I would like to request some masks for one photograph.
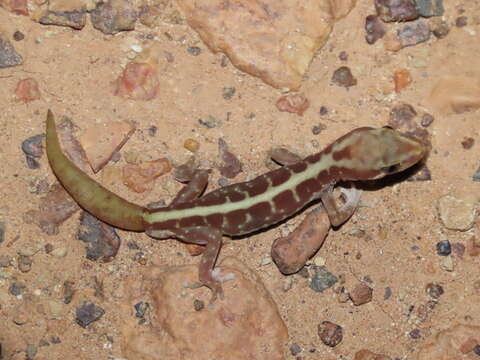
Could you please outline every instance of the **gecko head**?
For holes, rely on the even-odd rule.
[[[333,159],[341,164],[340,168],[345,175],[343,180],[363,180],[376,179],[391,174],[403,171],[423,159],[428,154],[428,146],[416,138],[404,134],[389,127],[377,128],[369,128],[365,127],[354,130],[339,141],[332,149],[333,155]]]

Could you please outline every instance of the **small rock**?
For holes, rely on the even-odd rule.
[[[67,247],[58,247],[53,249],[49,252],[52,256],[59,257],[64,257],[67,255],[68,251]]]
[[[339,54],[338,59],[339,57],[339,60],[343,61],[347,61],[348,59],[348,53],[345,51],[341,51]]]
[[[398,93],[405,88],[411,84],[413,80],[410,72],[406,69],[400,69],[395,71],[393,76],[395,92]]]
[[[26,359],[28,360],[32,360],[34,359],[36,355],[38,350],[36,345],[32,344],[28,344],[26,350]]]
[[[385,289],[384,298],[383,296],[384,301],[388,300],[392,295],[392,289],[390,287],[386,287]]]
[[[447,257],[442,257],[440,264],[441,269],[446,270],[444,271],[452,272],[454,269],[454,261],[452,256],[445,256]]]
[[[64,282],[63,285],[62,291],[63,301],[65,304],[69,304],[72,300],[74,295],[75,295],[76,291],[75,287],[75,283],[72,281],[67,280],[67,281]]]
[[[432,299],[437,300],[441,297],[440,296],[444,294],[444,291],[442,286],[436,283],[428,283],[425,289],[427,291],[426,292]]]
[[[467,245],[467,249],[469,256],[474,257],[480,255],[480,243],[478,243],[475,236],[473,236],[468,240]]]
[[[201,48],[200,48],[196,46],[189,46],[188,48],[187,46],[187,51],[190,55],[195,56],[197,56],[201,54]]]
[[[0,222],[0,244],[4,242],[5,238],[5,232],[6,226],[5,222],[1,221]]]
[[[373,289],[369,287],[366,283],[362,282],[360,282],[360,283],[356,285],[354,289],[349,293],[351,299],[354,305],[359,306],[369,302],[372,300],[373,293]]]
[[[416,5],[414,0],[375,0],[375,6],[377,13],[384,22],[401,22],[410,21],[418,18],[420,15],[417,10]]]
[[[282,96],[277,100],[276,105],[277,109],[282,112],[286,112],[293,113],[303,116],[304,112],[309,108],[310,103],[308,99],[302,94],[289,94]]]
[[[53,300],[49,300],[47,304],[48,304],[48,308],[52,319],[59,319],[64,315],[65,311],[65,305],[58,301]]]
[[[123,72],[117,79],[115,83],[114,95],[133,100],[142,101],[148,101],[153,99],[158,95],[159,87],[159,81],[156,67],[150,63],[142,62],[129,62]]]
[[[6,268],[12,265],[12,261],[11,257],[10,257],[6,255],[0,255],[0,267]]]
[[[427,166],[422,164],[421,168],[413,175],[408,178],[407,181],[431,181],[432,179],[431,172]]]
[[[475,172],[472,177],[472,180],[476,182],[480,182],[480,166]],[[0,238],[0,243],[2,242],[1,239],[1,235]],[[0,236],[1,234],[1,229],[0,231]]]
[[[134,307],[136,311],[135,316],[138,318],[144,318],[147,311],[149,310],[150,306],[148,302],[143,302],[143,301],[135,304]]]
[[[434,117],[430,114],[427,113],[423,115],[420,124],[422,125],[420,126],[426,127],[430,126],[433,122],[434,121]]]
[[[435,20],[431,22],[431,30],[435,37],[439,39],[441,39],[447,36],[450,30],[450,28],[447,22],[443,20],[439,19],[435,19]]]
[[[467,150],[471,149],[475,143],[475,139],[471,137],[464,137],[464,138],[461,143],[462,147]]]
[[[184,145],[183,145],[185,149],[189,150],[189,151],[194,153],[198,151],[200,147],[200,143],[197,141],[193,139],[190,138],[185,140]]]
[[[91,11],[91,21],[94,28],[106,34],[112,35],[122,31],[134,30],[137,17],[136,11],[129,0],[109,0],[109,1],[97,3],[96,8]]]
[[[447,256],[451,254],[451,250],[452,250],[450,242],[448,240],[444,240],[442,241],[441,241],[436,244],[437,254],[441,256]]]
[[[400,129],[402,128],[407,129],[411,129],[415,127],[414,120],[417,114],[414,108],[409,104],[403,103],[394,106],[390,112],[389,117],[388,125],[396,129]]]
[[[9,293],[14,296],[17,296],[22,295],[22,294],[26,288],[26,285],[23,284],[18,282],[14,282],[10,285],[9,289]]]
[[[414,22],[403,26],[398,30],[397,35],[401,43],[402,47],[412,46],[429,40],[430,36],[430,30],[429,26],[427,22],[423,20],[418,20]]]
[[[318,334],[323,343],[328,346],[333,347],[337,345],[342,341],[343,337],[343,331],[342,327],[329,321],[324,321],[318,325]]]
[[[13,39],[16,41],[20,41],[24,39],[25,36],[24,35],[22,32],[17,30],[18,31],[15,31],[13,35]]]
[[[86,212],[82,212],[79,229],[76,237],[87,244],[86,255],[87,259],[94,261],[101,259],[104,262],[108,262],[113,260],[117,253],[121,242],[121,240],[114,228],[102,222],[88,213]]]
[[[41,98],[38,82],[33,78],[26,78],[18,81],[15,91],[16,101],[24,103],[28,103]]]
[[[40,165],[36,159],[41,157],[43,154],[43,140],[46,136],[43,134],[39,134],[30,137],[23,141],[21,145],[22,150],[26,156],[26,160],[27,166],[31,169],[36,169],[40,167]]]
[[[444,14],[443,0],[415,0],[417,10],[422,17],[441,16]]]
[[[204,301],[197,299],[195,299],[194,302],[194,310],[197,311],[202,311],[200,310],[204,309],[205,305]]]
[[[478,345],[476,345],[473,349],[473,351],[475,354],[480,356],[480,344]]]
[[[63,11],[53,11],[49,9],[40,17],[39,23],[46,25],[50,25],[63,26],[69,27],[73,29],[79,30],[83,29],[86,23],[87,14],[85,10]]]
[[[137,193],[141,193],[149,191],[153,189],[155,179],[171,171],[172,168],[168,158],[160,158],[160,159],[149,161],[145,161],[137,165],[128,164],[123,167],[122,172],[122,182],[129,188]]]
[[[322,292],[331,287],[338,281],[338,278],[327,270],[323,265],[322,267],[314,267],[315,272],[310,282],[310,288],[317,292]]]
[[[357,85],[357,79],[353,76],[349,67],[343,66],[334,71],[334,72],[332,76],[332,82],[338,86],[349,88],[349,87]]]
[[[156,136],[158,129],[158,127],[154,125],[153,125],[148,128],[148,135],[152,137]]]
[[[390,360],[392,359],[388,356],[374,353],[369,350],[365,349],[362,349],[355,353],[354,359],[352,360]]]
[[[455,26],[459,28],[464,27],[468,25],[468,18],[465,16],[461,16],[457,18],[455,22]]]
[[[75,320],[81,327],[85,328],[90,324],[100,319],[105,313],[103,309],[92,303],[86,303],[76,309],[76,316]]]
[[[416,340],[420,338],[421,338],[421,330],[417,328],[412,330],[409,333],[409,337],[415,340]]]
[[[476,345],[477,346],[479,344],[477,339],[475,338],[468,338],[460,347],[459,349],[461,353],[466,354],[472,352]]]
[[[295,356],[301,353],[302,349],[300,345],[296,343],[293,343],[290,347],[290,352],[292,356]]]
[[[234,87],[224,87],[222,93],[223,98],[226,100],[230,100],[234,95],[236,91],[236,88]]]
[[[374,44],[376,41],[384,36],[386,32],[384,25],[381,23],[377,15],[368,15],[365,20],[366,40],[368,44]]]
[[[319,114],[320,116],[324,116],[328,115],[329,111],[327,107],[323,106],[321,106],[319,110]]]
[[[219,119],[218,119],[211,115],[208,115],[207,120],[199,119],[198,118],[198,123],[203,126],[209,129],[219,127],[222,125],[222,121]]]
[[[8,39],[3,38],[0,34],[0,69],[20,65],[24,62],[22,58],[16,51]]]
[[[31,257],[22,255],[21,254],[18,258],[18,267],[21,272],[26,273],[30,271],[32,266],[32,262]]]
[[[471,196],[456,197],[451,195],[446,195],[438,200],[437,208],[440,219],[443,224],[447,229],[461,231],[466,231],[473,227],[476,217],[477,200],[473,195]]]
[[[463,258],[464,254],[466,250],[466,247],[461,243],[457,243],[459,242],[452,244],[452,248],[453,250],[455,255],[460,258]]]
[[[21,326],[26,324],[31,320],[29,311],[24,307],[24,304],[22,304],[17,307],[12,315],[12,321],[17,325]]]

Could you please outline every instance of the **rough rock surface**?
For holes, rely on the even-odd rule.
[[[211,1],[207,4],[191,0],[177,0],[178,4],[185,16],[189,25],[195,29],[206,44],[215,52],[224,52],[236,67],[252,75],[259,77],[269,85],[278,88],[298,89],[314,55],[326,43],[335,20],[347,14],[355,4],[355,0],[315,0],[301,1],[297,0],[265,1],[254,0],[225,2],[221,0]]]
[[[255,274],[234,258],[226,258],[220,265],[222,277],[233,272],[234,279],[223,282],[225,298],[205,307],[193,307],[200,299],[207,304],[211,295],[208,289],[191,289],[184,287],[185,283],[198,281],[198,269],[196,265],[169,267],[152,267],[145,270],[141,279],[137,276],[129,280],[123,292],[130,297],[124,302],[125,314],[133,315],[124,322],[122,348],[124,358],[141,360],[174,359],[205,360],[215,359],[219,360],[262,359],[277,360],[284,359],[283,352],[288,336],[286,327],[279,315],[276,304]],[[138,325],[138,319],[133,318],[134,304],[147,301],[151,307],[150,324]]]

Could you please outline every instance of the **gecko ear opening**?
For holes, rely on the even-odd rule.
[[[391,174],[397,172],[401,165],[400,163],[399,163],[388,166],[380,168],[381,171],[387,174]]]

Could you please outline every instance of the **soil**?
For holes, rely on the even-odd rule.
[[[301,222],[301,215],[281,225],[237,241],[226,241],[220,256],[235,256],[258,274],[276,302],[289,332],[289,343],[285,345],[285,357],[291,359],[352,359],[357,350],[366,349],[398,359],[415,359],[417,354],[438,332],[458,323],[480,325],[480,286],[478,282],[479,257],[453,252],[453,269],[445,270],[435,244],[443,240],[466,245],[472,236],[480,237],[479,223],[467,231],[447,230],[437,214],[437,199],[447,194],[478,194],[480,185],[471,179],[480,163],[478,110],[458,114],[438,112],[426,101],[433,85],[442,75],[480,78],[477,56],[480,52],[480,11],[477,2],[453,0],[445,3],[445,19],[451,27],[448,36],[388,53],[380,42],[368,46],[363,28],[365,17],[374,11],[371,1],[359,1],[352,13],[337,23],[327,43],[313,61],[301,89],[311,106],[301,115],[278,111],[276,104],[281,92],[225,63],[222,54],[213,55],[187,25],[166,25],[153,29],[138,25],[136,30],[107,37],[88,25],[82,31],[42,25],[0,9],[0,26],[24,60],[21,66],[0,70],[0,159],[2,163],[0,221],[5,223],[5,235],[0,254],[13,258],[13,265],[0,269],[0,339],[11,333],[8,346],[25,349],[28,344],[35,346],[35,359],[103,359],[122,358],[119,325],[124,315],[113,299],[123,280],[145,266],[134,257],[138,251],[125,245],[132,241],[139,245],[148,264],[182,265],[200,261],[187,254],[184,245],[173,240],[156,241],[143,234],[118,231],[123,243],[112,263],[93,262],[85,258],[85,244],[76,239],[79,212],[61,225],[58,235],[45,235],[36,225],[24,223],[24,213],[38,207],[40,196],[32,193],[32,183],[42,180],[55,181],[45,156],[39,159],[40,169],[28,169],[20,144],[25,139],[44,132],[46,109],[71,118],[81,131],[96,123],[118,120],[135,121],[137,129],[120,152],[136,151],[151,159],[167,156],[177,165],[186,162],[191,154],[183,145],[191,137],[200,143],[199,158],[211,166],[219,163],[218,138],[224,138],[230,150],[242,161],[243,171],[230,182],[244,181],[269,170],[268,150],[281,145],[303,155],[315,152],[350,130],[360,126],[382,126],[388,123],[390,109],[397,103],[408,103],[416,109],[418,123],[425,112],[435,117],[428,129],[433,147],[427,162],[433,180],[392,183],[364,193],[361,206],[350,220],[336,231],[331,231],[318,254],[329,271],[344,280],[343,286],[351,290],[362,280],[374,289],[372,302],[358,306],[340,298],[332,289],[314,293],[305,277],[294,275],[291,288],[286,292],[286,279],[268,259],[272,241]],[[145,45],[157,40],[175,60],[159,59],[159,95],[151,101],[135,101],[113,96],[113,84],[132,55],[131,44]],[[142,204],[173,197],[181,186],[170,173],[157,179],[153,191],[137,195],[119,182],[109,188],[130,201]],[[104,309],[105,315],[85,329],[75,323],[75,311],[82,296],[92,299]],[[42,99],[24,104],[15,100],[14,90],[18,81],[31,76],[38,81]],[[323,344],[318,335],[318,325],[326,320],[343,327],[343,341],[333,348]],[[63,300],[63,283],[74,282],[77,293],[70,304],[62,304],[60,320],[51,320],[47,315],[49,300]],[[341,66],[349,66],[358,84],[347,88],[331,84],[332,73]],[[425,289],[429,283],[440,284],[444,292],[424,318],[417,312],[431,300]],[[413,82],[399,93],[394,93],[393,74],[397,69],[409,69]],[[41,249],[33,254],[31,269],[23,273],[18,266],[19,253],[29,249]],[[46,244],[67,248],[66,257],[55,257],[43,251]],[[12,296],[9,289],[14,281],[26,284],[25,296]],[[219,171],[212,172],[209,189],[218,188]],[[103,298],[94,297],[94,286],[103,281]],[[213,117],[222,123],[212,129],[201,124]],[[459,16],[467,16],[467,25],[459,27],[454,24]],[[290,355],[290,347],[296,343],[302,350],[297,356]],[[461,145],[467,136],[476,140],[469,149]],[[236,89],[232,97],[223,98],[224,87]],[[197,45],[202,51],[195,57],[186,48]],[[26,37],[20,41],[13,41],[14,31],[21,31]],[[155,137],[148,134],[152,125],[158,128]],[[102,181],[101,172],[94,177]]]

